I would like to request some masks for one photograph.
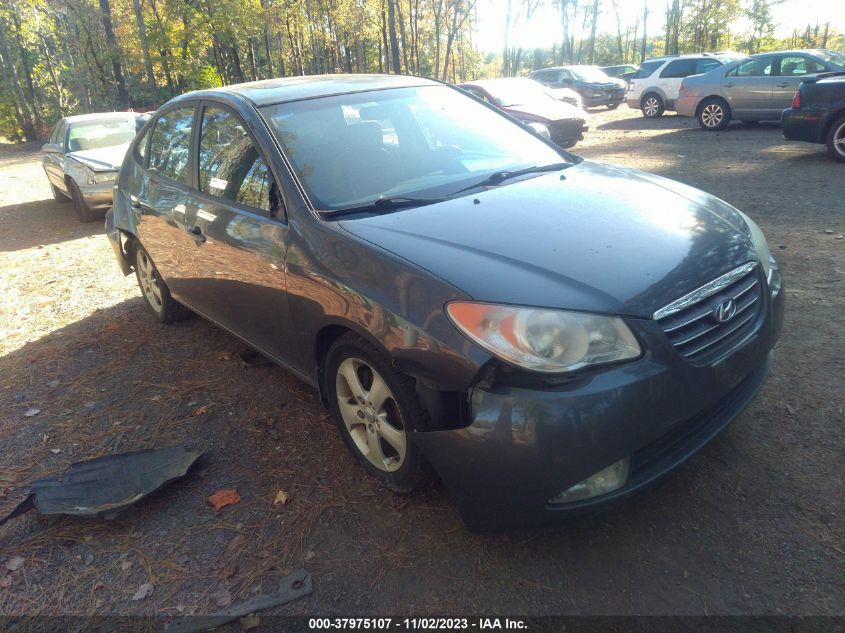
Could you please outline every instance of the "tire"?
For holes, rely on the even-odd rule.
[[[829,153],[838,161],[845,162],[845,115],[833,123],[826,136],[826,143]]]
[[[429,416],[416,395],[415,384],[411,378],[395,370],[379,350],[358,335],[349,333],[338,338],[330,348],[326,357],[325,388],[333,418],[346,446],[370,474],[384,483],[394,492],[409,493],[429,486],[434,478],[431,468],[417,447],[408,437],[407,430],[423,430],[429,427]]]
[[[50,184],[52,193],[54,200],[62,203],[66,203],[72,200],[64,193],[56,187],[51,183]]]
[[[133,246],[133,262],[138,284],[145,302],[160,323],[174,323],[190,316],[191,312],[172,298],[169,289],[160,276],[154,264],[145,249],[136,241]]]
[[[96,219],[96,215],[87,203],[86,203],[82,194],[74,180],[69,179],[68,183],[68,187],[79,221],[85,223],[94,221]]]
[[[726,102],[719,98],[708,98],[701,105],[698,116],[698,121],[701,128],[707,131],[722,131],[727,128],[731,120],[730,110]]]
[[[641,109],[644,117],[653,119],[661,117],[665,111],[665,104],[662,98],[657,93],[647,93],[643,98],[641,102]]]

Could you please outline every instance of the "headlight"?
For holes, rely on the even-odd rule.
[[[751,240],[755,250],[758,256],[769,287],[771,292],[771,296],[775,297],[780,290],[782,283],[782,276],[778,264],[771,254],[765,237],[762,231],[756,223],[744,213],[739,212],[749,228]]]
[[[548,373],[570,372],[589,365],[594,365],[636,358],[642,353],[639,344],[626,324],[619,318],[567,311],[464,302],[454,302],[447,305],[446,310],[451,321],[468,337],[487,351],[505,361],[529,370]]]
[[[115,171],[97,172],[89,171],[88,176],[88,184],[92,185],[110,181],[114,181],[117,177],[117,172]]]

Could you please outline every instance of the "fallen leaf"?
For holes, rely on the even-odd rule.
[[[6,575],[1,578],[0,579],[0,588],[6,588],[10,587],[12,583],[12,579],[11,575]]]
[[[132,601],[137,601],[142,600],[148,597],[152,594],[154,589],[153,585],[149,583],[144,583],[146,584],[141,585],[136,592],[132,597]]]
[[[25,559],[20,556],[15,556],[6,562],[5,566],[7,570],[12,571],[16,571],[24,565]]]
[[[118,332],[123,328],[120,324],[113,322],[109,322],[111,323],[106,324],[102,331],[105,333],[114,333]]]
[[[62,451],[61,449],[53,448],[55,449],[50,449],[50,452],[56,455],[57,455],[63,452]]]
[[[257,628],[260,624],[260,617],[254,614],[241,618],[241,626],[242,630],[246,631],[251,630]]]
[[[200,416],[208,413],[209,411],[209,406],[207,405],[202,405],[195,410],[193,415],[196,416]]]
[[[289,494],[282,490],[278,490],[275,497],[274,504],[282,504],[282,505],[286,504],[289,498]]]
[[[225,588],[221,588],[211,594],[210,596],[214,601],[215,605],[222,608],[227,606],[231,603],[232,599],[231,593]]]
[[[216,512],[229,505],[237,504],[241,501],[241,497],[236,489],[228,489],[224,490],[219,490],[206,499]]]
[[[24,413],[25,417],[32,417],[39,414],[42,410],[32,407],[34,408],[30,408]]]
[[[125,561],[121,563],[120,567],[122,571],[126,571],[130,569],[132,567],[133,563],[132,561]]]
[[[60,382],[59,380],[52,380],[48,382],[47,381],[46,385],[51,388],[55,388],[55,387],[59,386]]]
[[[231,352],[222,352],[218,354],[217,358],[222,361],[227,361],[232,359],[233,355]]]
[[[793,405],[789,403],[785,403],[785,405],[790,415],[794,415],[798,411],[800,407],[796,405]]]

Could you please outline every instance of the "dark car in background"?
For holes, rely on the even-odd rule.
[[[726,129],[732,119],[745,122],[768,121],[780,121],[783,110],[790,106],[792,99],[804,76],[825,72],[845,71],[845,54],[823,49],[765,52],[729,63],[703,74],[685,78],[681,85],[675,109],[680,116],[696,117],[701,128],[707,131],[720,131]]]
[[[635,75],[639,68],[639,65],[635,64],[620,64],[622,65],[604,66],[599,68],[610,77],[617,78],[627,81],[631,79]]]
[[[455,87],[415,77],[335,75],[271,80],[185,94],[165,104],[132,142],[118,180],[105,229],[123,273],[135,272],[145,301],[159,322],[172,322],[193,311],[220,325],[318,390],[347,446],[362,467],[397,492],[427,486],[435,472],[446,485],[468,525],[480,529],[555,521],[630,495],[682,464],[735,418],[765,382],[781,324],[784,297],[779,270],[756,223],[730,205],[699,190],[661,177],[580,159]]]
[[[783,135],[787,139],[827,145],[828,152],[838,161],[845,162],[845,71],[803,77],[801,85],[795,94],[790,108],[784,110],[782,114]]]
[[[610,109],[615,109],[625,98],[627,84],[624,80],[610,77],[596,66],[582,65],[567,66],[542,69],[530,73],[530,78],[551,88],[570,88],[581,94],[584,107],[606,106]]]
[[[578,107],[559,100],[549,93],[538,83],[526,78],[500,78],[462,83],[457,86],[472,95],[501,109],[526,124],[539,123],[547,128],[552,141],[564,148],[572,147],[581,140],[588,127],[585,113]]]

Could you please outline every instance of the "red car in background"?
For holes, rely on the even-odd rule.
[[[548,129],[551,140],[563,148],[572,147],[583,138],[584,133],[588,128],[584,112],[579,108],[553,98],[535,81],[525,78],[501,78],[488,80],[480,80],[459,84],[458,87],[471,94],[492,104],[526,124],[540,123]]]

